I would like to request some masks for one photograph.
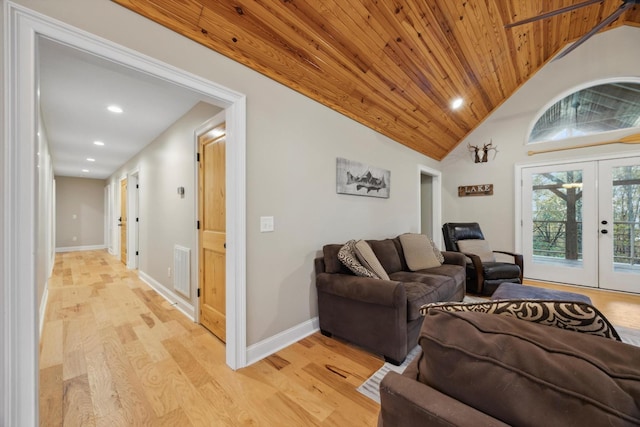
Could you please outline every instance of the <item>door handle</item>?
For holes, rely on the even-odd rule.
[[[603,225],[607,225],[608,223],[608,221],[604,220],[602,220],[601,223]]]
[[[601,232],[603,234],[608,234],[608,230],[604,229],[602,229]]]

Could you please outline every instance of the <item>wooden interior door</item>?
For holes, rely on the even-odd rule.
[[[119,226],[121,227],[120,232],[120,245],[121,261],[126,267],[127,263],[127,178],[121,180],[120,203],[121,208],[120,211],[120,221]]]
[[[199,154],[199,219],[200,223],[199,238],[200,251],[199,262],[200,309],[200,322],[215,335],[224,342],[226,341],[226,240],[225,151],[226,137],[224,123],[198,136]]]

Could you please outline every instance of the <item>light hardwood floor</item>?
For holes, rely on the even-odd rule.
[[[259,362],[235,372],[226,366],[224,345],[202,327],[190,321],[138,278],[135,272],[127,271],[119,260],[103,251],[57,253],[53,277],[49,281],[49,300],[40,347],[40,425],[45,426],[290,426],[375,426],[380,406],[357,392],[355,388],[384,364],[381,358],[338,340],[327,338],[317,333]],[[576,292],[587,294],[598,308],[615,324],[640,328],[640,296],[578,288]],[[559,285],[527,282],[535,286],[555,287]]]
[[[591,300],[593,305],[614,325],[618,325],[633,328],[640,329],[640,295],[609,291],[579,286],[575,286],[534,281],[525,279],[525,284],[528,285],[579,293],[588,296]]]
[[[40,425],[45,426],[258,426],[375,426],[379,405],[355,390],[360,384],[383,365],[382,359],[356,348],[317,333],[257,363],[235,372],[225,365],[225,346],[205,329],[189,320],[105,251],[57,253],[53,277],[50,281],[49,298],[40,351]]]

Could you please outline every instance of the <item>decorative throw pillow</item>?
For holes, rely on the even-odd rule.
[[[431,310],[439,310],[451,312],[471,311],[515,317],[522,320],[574,331],[600,336],[621,341],[617,332],[611,324],[596,308],[589,304],[580,302],[548,300],[499,300],[475,303],[432,303],[423,305],[420,310],[421,315],[425,315]]]
[[[437,247],[434,241],[430,238],[429,237],[429,241],[432,247],[436,257],[440,263],[441,264],[445,263],[444,262],[444,256],[440,250]]]
[[[415,271],[440,266],[441,262],[437,258],[430,239],[424,234],[406,233],[399,236],[407,265],[411,271]]]
[[[367,242],[363,240],[360,240],[355,243],[354,250],[357,257],[364,267],[375,273],[380,279],[387,280],[391,280],[373,251]]]
[[[358,259],[354,249],[356,242],[355,240],[350,240],[346,243],[345,243],[339,251],[337,256],[341,263],[344,265],[356,275],[363,277],[369,277],[378,279],[381,278],[374,273],[375,272],[369,270],[362,265]]]
[[[489,244],[486,240],[476,239],[470,239],[468,240],[459,240],[457,243],[459,249],[462,252],[474,254],[479,256],[482,262],[495,262],[495,256]],[[469,259],[467,262],[471,262]]]

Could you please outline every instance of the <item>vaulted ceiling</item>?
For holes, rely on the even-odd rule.
[[[621,0],[605,0],[552,18],[507,29],[503,25],[583,2],[583,0],[488,0],[480,1],[458,0],[236,0],[113,0],[118,3],[257,71],[427,156],[441,160],[470,132],[563,47],[587,32],[621,5]],[[640,26],[640,6],[636,4],[607,28],[628,25]],[[451,109],[451,102],[458,96],[465,101],[459,110]]]

